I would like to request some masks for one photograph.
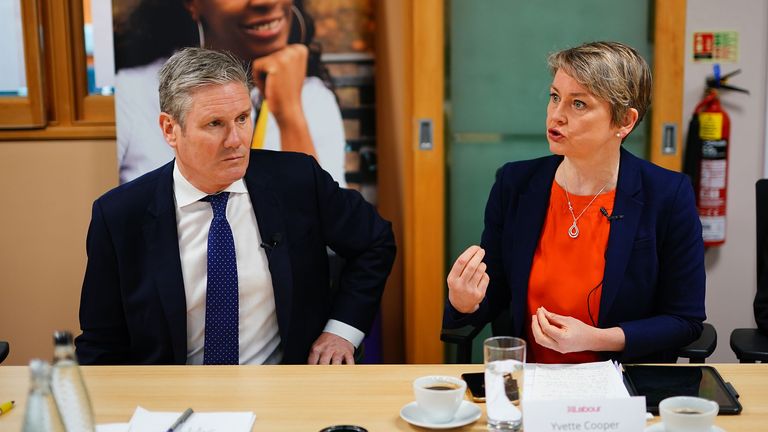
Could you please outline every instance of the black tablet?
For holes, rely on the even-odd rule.
[[[646,397],[647,410],[654,414],[658,414],[658,405],[665,398],[675,396],[694,396],[716,401],[720,407],[719,414],[740,414],[742,407],[738,400],[738,395],[731,385],[725,382],[716,370],[710,366],[662,366],[624,365],[624,376],[629,392],[633,394]]]

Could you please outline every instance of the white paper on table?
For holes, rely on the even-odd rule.
[[[180,432],[251,432],[256,417],[253,412],[195,412],[175,431]],[[129,425],[128,432],[166,432],[171,425],[179,418],[182,412],[152,412],[138,406],[135,411]]]
[[[610,361],[576,364],[527,364],[525,370],[523,399],[528,400],[543,400],[597,398],[622,398],[629,397],[629,393],[624,385],[621,373],[615,364]]]
[[[104,424],[96,425],[96,432],[128,432],[129,428],[129,423],[110,423],[108,424]]]

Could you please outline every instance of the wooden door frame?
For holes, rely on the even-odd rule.
[[[654,7],[653,81],[651,113],[650,145],[649,158],[653,163],[679,172],[682,166],[683,144],[682,140],[685,48],[686,10],[686,0],[655,0]],[[663,145],[664,125],[676,125],[675,141],[677,145],[674,153],[664,154],[662,150]]]
[[[445,197],[444,102],[445,0],[388,0],[375,2],[377,23],[376,51],[377,132],[379,211],[393,223],[398,246],[398,256],[384,295],[382,311],[384,361],[388,363],[443,363],[445,350],[439,339],[445,293]],[[681,144],[686,0],[654,0],[653,105],[651,112],[651,161],[679,171],[682,158]],[[664,155],[660,152],[663,123],[677,123],[678,152],[672,155]],[[425,118],[433,120],[433,150],[419,150],[416,123]]]
[[[445,284],[444,256],[445,246],[445,165],[443,123],[444,83],[444,0],[388,0],[376,2],[377,32],[376,36],[377,150],[379,165],[379,211],[393,223],[398,244],[398,257],[383,300],[382,316],[385,363],[443,363],[443,344],[439,341]],[[420,150],[416,125],[420,119],[432,120],[433,140],[431,150]]]

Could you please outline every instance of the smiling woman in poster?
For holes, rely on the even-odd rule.
[[[345,137],[339,108],[327,71],[321,62],[319,49],[313,43],[314,25],[301,0],[141,0],[125,20],[116,22],[115,29],[117,74],[116,81],[116,108],[118,157],[121,183],[129,181],[171,160],[174,154],[164,140],[157,125],[160,112],[157,90],[158,80],[157,73],[170,55],[180,47],[199,46],[232,52],[251,68],[255,86],[250,96],[257,111],[265,99],[270,103],[266,131],[261,147],[265,149],[295,151],[313,155],[341,186],[345,186],[343,165],[344,159]]]

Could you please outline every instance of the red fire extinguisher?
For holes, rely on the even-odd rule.
[[[726,229],[726,209],[730,131],[730,118],[722,107],[718,95],[718,91],[727,90],[749,93],[746,89],[726,85],[727,79],[739,73],[740,69],[720,77],[719,65],[714,65],[714,76],[707,77],[707,87],[704,97],[697,105],[690,123],[684,160],[684,172],[691,177],[696,195],[696,200],[702,227],[702,234],[705,246],[716,246],[724,244]]]

